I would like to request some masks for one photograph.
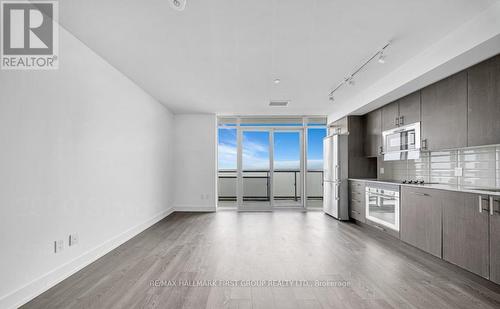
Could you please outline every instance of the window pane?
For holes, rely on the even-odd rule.
[[[326,128],[308,128],[307,131],[308,131],[307,160],[307,165],[308,171],[313,170],[323,170],[323,138],[326,137]]]
[[[219,170],[237,170],[237,130],[230,128],[218,128],[218,164]]]
[[[242,156],[243,160],[242,165],[242,169],[247,171],[251,170],[255,171],[256,170],[269,171],[269,131],[245,131],[242,135]]]
[[[309,208],[321,208],[323,203],[323,139],[326,135],[327,131],[325,127],[320,128],[307,128],[308,137],[307,158],[307,177],[306,181],[307,189],[307,204]]]

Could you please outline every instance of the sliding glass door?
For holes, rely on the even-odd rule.
[[[271,178],[272,174],[271,161],[272,152],[271,145],[272,133],[268,130],[246,129],[240,131],[240,145],[238,153],[239,162],[238,171],[238,208],[241,210],[271,210]]]
[[[302,208],[304,204],[304,174],[303,133],[301,129],[279,129],[241,128],[238,134],[237,202],[239,210],[270,210],[281,207],[289,207]]]

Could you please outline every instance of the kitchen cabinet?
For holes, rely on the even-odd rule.
[[[399,126],[399,103],[400,102],[396,101],[382,107],[381,109],[382,117],[382,131],[389,130],[395,128]]]
[[[381,154],[382,140],[382,114],[380,108],[367,114],[366,115],[366,129],[365,152],[366,156],[373,157],[377,156]]]
[[[421,132],[423,148],[429,150],[435,150],[467,147],[467,73],[463,71],[431,85],[421,90]]]
[[[366,222],[365,215],[365,183],[362,181],[355,181],[351,180],[349,183],[349,206],[350,210],[349,210],[351,218],[361,222]]]
[[[440,191],[403,186],[401,189],[401,229],[400,236],[403,241],[435,256],[441,257],[442,239],[442,216]]]
[[[421,121],[421,112],[420,91],[417,91],[400,99],[388,104],[381,108],[382,114],[382,131],[393,129],[397,127]]]
[[[486,278],[490,277],[489,276],[489,201],[487,196],[482,196],[474,194],[443,191],[442,206],[443,210],[442,214],[443,230],[443,259],[467,270]]]
[[[500,144],[500,56],[496,56],[468,69],[468,146],[474,146]]]
[[[348,117],[344,117],[336,121],[329,125],[330,129],[330,132],[329,132],[331,135],[336,134],[346,134],[349,132]]]
[[[399,106],[399,125],[406,125],[422,121],[421,120],[421,94],[419,90],[402,98],[398,100]]]
[[[493,210],[490,214],[490,276],[490,280],[500,285],[500,197],[495,197],[491,199]]]

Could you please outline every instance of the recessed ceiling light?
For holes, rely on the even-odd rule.
[[[280,79],[276,79],[272,82],[276,83],[274,84],[278,84],[282,81]]]

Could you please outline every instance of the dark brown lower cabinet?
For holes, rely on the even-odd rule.
[[[349,193],[350,197],[349,201],[350,215],[351,218],[361,222],[365,223],[365,183],[361,181],[353,181],[352,179],[349,183]]]
[[[480,196],[475,194],[462,193],[443,191],[442,201],[443,213],[443,259],[483,277],[489,278],[490,261],[489,252],[489,216],[490,218],[488,196],[481,197],[480,203]]]
[[[410,187],[401,187],[401,231],[400,235],[402,240],[412,245],[437,257],[441,257],[442,239],[442,217],[440,191],[436,190],[432,190]]]
[[[490,215],[490,280],[500,285],[500,198],[496,197],[498,198],[493,198],[493,211]]]

